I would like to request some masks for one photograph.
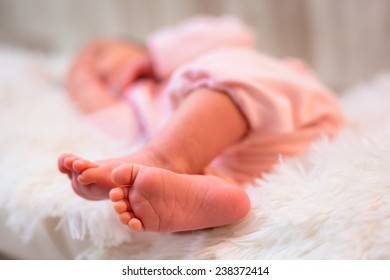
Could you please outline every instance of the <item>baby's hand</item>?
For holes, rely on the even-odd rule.
[[[76,59],[68,75],[67,86],[70,93],[77,103],[82,103],[91,102],[94,96],[101,98],[102,94],[117,98],[124,90],[128,86],[135,80],[142,76],[151,75],[151,68],[148,56],[146,50],[141,47],[125,42],[117,40],[100,40],[87,45],[81,52]],[[98,96],[94,95],[98,93]]]
[[[96,73],[102,81],[107,83],[110,88],[115,91],[120,92],[132,82],[141,76],[149,74],[151,68],[146,50],[139,46],[125,42],[116,40],[106,40],[97,42],[88,47],[86,55],[92,58],[93,67],[96,69]]]

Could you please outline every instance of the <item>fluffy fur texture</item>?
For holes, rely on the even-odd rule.
[[[57,236],[54,243],[66,242],[77,249],[56,248],[62,258],[125,259],[342,259],[390,259],[390,75],[383,75],[344,94],[341,101],[351,126],[342,131],[338,139],[331,143],[326,138],[316,142],[306,154],[294,159],[283,159],[273,172],[247,189],[252,201],[252,211],[246,218],[236,224],[220,228],[177,234],[132,234],[118,220],[108,201],[90,202],[82,199],[73,193],[67,178],[56,170],[56,159],[61,152],[73,152],[91,159],[103,159],[130,153],[138,148],[116,142],[97,131],[92,130],[68,100],[61,84],[64,71],[67,67],[67,57],[48,57],[29,52],[13,51],[3,48],[0,54],[0,210],[8,229],[27,243],[18,247],[20,251],[32,241],[42,245],[39,228],[44,228],[49,236]],[[0,252],[6,244],[0,240]],[[38,250],[33,257],[40,258]],[[14,251],[14,256],[24,257]]]

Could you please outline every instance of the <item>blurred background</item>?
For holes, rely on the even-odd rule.
[[[10,46],[48,52],[73,52],[90,40],[102,37],[138,38],[142,40],[151,32],[163,26],[176,24],[182,20],[197,14],[220,15],[228,14],[237,16],[253,28],[257,32],[259,49],[266,53],[279,57],[298,57],[304,59],[319,75],[324,81],[336,90],[342,90],[390,68],[390,0],[340,0],[336,1],[318,0],[81,0],[0,0],[0,46]]]

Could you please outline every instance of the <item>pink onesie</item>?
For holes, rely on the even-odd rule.
[[[157,31],[148,38],[148,47],[156,74],[162,81],[161,85],[151,81],[140,81],[133,84],[126,92],[127,110],[131,109],[136,116],[138,127],[146,135],[151,136],[161,128],[181,101],[196,88],[205,87],[226,93],[246,118],[250,127],[250,132],[246,138],[229,148],[209,165],[205,173],[226,176],[240,183],[249,182],[263,173],[270,171],[281,155],[292,156],[304,151],[311,143],[322,135],[334,136],[343,124],[343,118],[333,93],[319,82],[303,63],[297,60],[280,60],[264,55],[256,50],[253,32],[237,19],[230,17],[211,18],[207,17],[198,17],[189,20],[178,26]]]

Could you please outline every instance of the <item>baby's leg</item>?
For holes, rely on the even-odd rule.
[[[73,189],[79,189],[78,194],[84,193],[83,197],[90,199],[103,199],[108,198],[109,190],[117,186],[110,178],[113,169],[118,166],[129,163],[133,163],[164,168],[179,173],[200,174],[209,163],[225,149],[243,137],[248,129],[246,121],[229,97],[222,93],[203,88],[200,88],[191,93],[182,103],[166,126],[143,148],[137,154],[122,158],[91,163],[75,156],[61,156],[59,160],[59,170],[71,177]],[[89,191],[95,194],[88,196]]]
[[[243,189],[214,176],[178,174],[164,169],[131,164],[118,166],[113,172],[113,180],[116,184],[127,186],[111,189],[110,197],[122,223],[127,224],[131,230],[138,231],[172,232],[192,230],[220,226],[232,223],[244,217],[248,212],[250,208],[249,198]]]

